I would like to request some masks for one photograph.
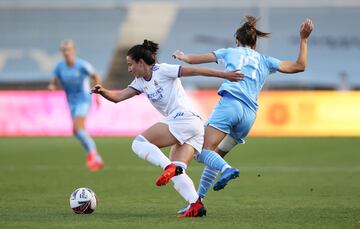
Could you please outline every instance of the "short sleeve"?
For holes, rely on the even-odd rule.
[[[219,50],[213,51],[213,52],[216,57],[217,64],[218,63],[223,63],[227,62],[225,60],[227,52],[227,49],[223,48],[221,49],[217,49]]]
[[[269,56],[264,56],[266,63],[266,64],[268,68],[270,73],[274,73],[279,69],[280,63],[281,61],[273,57]]]
[[[87,61],[83,61],[82,65],[83,67],[83,69],[86,75],[89,76],[93,75],[95,71],[94,67],[88,62]]]
[[[139,80],[135,78],[131,83],[132,84],[128,85],[128,88],[130,88],[134,89],[137,93],[138,95],[142,93],[143,93],[143,89],[140,84]]]
[[[57,64],[53,70],[53,74],[56,78],[60,78],[60,64],[61,63]]]
[[[181,76],[180,74],[181,72],[181,66],[179,65],[174,65],[162,63],[163,64],[161,64],[157,66],[155,64],[154,68],[158,68],[157,67],[160,69],[153,69],[153,71],[160,71],[160,74],[163,76],[170,78],[177,78]]]

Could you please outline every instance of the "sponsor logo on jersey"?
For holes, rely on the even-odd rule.
[[[147,96],[152,102],[156,102],[162,99],[163,98],[163,94],[161,93],[165,90],[161,87],[156,90],[155,91],[155,92],[147,94]]]

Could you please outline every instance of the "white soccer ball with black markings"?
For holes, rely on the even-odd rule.
[[[97,200],[95,192],[88,188],[79,188],[72,192],[72,193],[70,197],[70,206],[74,213],[79,214],[91,214],[96,209],[97,205]]]

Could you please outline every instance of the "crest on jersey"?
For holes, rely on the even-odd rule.
[[[154,65],[152,69],[152,71],[156,71],[160,68],[159,67],[158,65]]]
[[[144,91],[147,91],[148,89],[148,87],[146,86],[144,86]]]
[[[154,81],[154,86],[157,87],[158,85],[158,83],[155,79]]]

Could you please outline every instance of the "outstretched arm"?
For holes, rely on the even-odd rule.
[[[130,98],[138,94],[138,93],[135,89],[131,88],[127,88],[118,92],[119,91],[112,91],[107,89],[103,87],[99,84],[98,84],[94,86],[91,91],[92,93],[99,94],[108,100],[113,102],[116,103],[117,103]]]
[[[94,85],[101,84],[101,79],[99,75],[95,70],[94,72],[91,76],[92,81],[93,79]]]
[[[308,47],[307,42],[308,44],[308,39],[314,27],[313,23],[310,19],[306,19],[301,25],[300,30],[300,48],[298,57],[296,61],[297,62],[287,61],[281,61],[278,71],[282,72],[283,73],[293,73],[302,72],[306,69],[307,63],[307,51]]]
[[[177,59],[189,64],[198,64],[205,63],[216,62],[216,56],[213,54],[215,53],[210,53],[194,55],[187,55],[183,52],[179,50],[177,50],[172,54],[173,58]]]
[[[205,76],[222,78],[227,79],[231,81],[238,81],[243,79],[244,77],[244,75],[238,70],[237,70],[226,72],[221,71],[209,68],[199,68],[191,67],[185,66],[187,67],[182,66],[180,72],[180,76],[185,76],[183,77],[192,76]]]

